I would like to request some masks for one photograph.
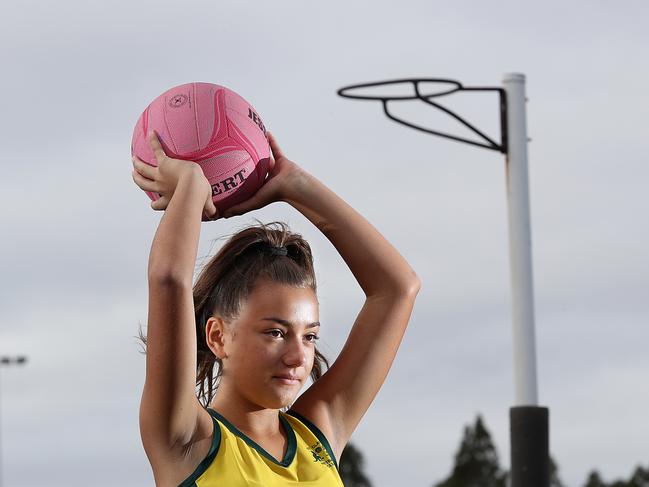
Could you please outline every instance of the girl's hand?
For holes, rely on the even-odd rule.
[[[160,194],[160,198],[151,203],[151,207],[155,210],[162,210],[166,209],[181,178],[197,173],[204,179],[206,198],[203,214],[208,219],[213,220],[218,218],[217,211],[212,199],[212,190],[199,165],[191,161],[170,158],[165,153],[154,131],[149,133],[149,141],[157,162],[157,168],[142,161],[136,156],[132,157],[134,168],[132,175],[135,183],[143,190]]]
[[[302,169],[295,163],[287,158],[282,151],[273,135],[267,131],[267,135],[272,154],[270,160],[270,167],[268,176],[264,183],[254,195],[248,199],[224,211],[223,216],[226,218],[237,215],[241,215],[253,210],[261,208],[275,201],[282,201],[286,199],[290,190],[296,183],[302,173]]]

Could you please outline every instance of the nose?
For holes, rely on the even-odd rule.
[[[306,365],[308,360],[308,346],[304,344],[299,336],[294,336],[287,340],[286,350],[283,356],[283,360],[286,366],[293,367],[298,367]]]

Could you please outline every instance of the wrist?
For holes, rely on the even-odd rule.
[[[187,187],[192,188],[191,192],[197,195],[200,194],[204,194],[204,199],[208,197],[208,193],[211,197],[212,189],[200,166],[196,165],[195,168],[187,168],[179,175],[177,184],[174,193],[178,191],[182,187]]]
[[[285,187],[280,199],[285,202],[295,206],[294,204],[302,200],[306,197],[314,183],[314,177],[301,168],[296,166],[288,183]]]
[[[195,184],[204,185],[209,187],[209,183],[203,172],[201,167],[197,164],[193,164],[190,166],[186,166],[182,172],[179,177],[179,185],[181,180],[191,181],[191,184]]]

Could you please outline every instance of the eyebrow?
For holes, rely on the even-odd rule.
[[[262,318],[262,320],[275,322],[282,325],[289,327],[294,327],[293,323],[283,319],[275,317],[269,317],[265,318]],[[320,322],[314,322],[306,326],[306,328],[312,328],[320,326]]]

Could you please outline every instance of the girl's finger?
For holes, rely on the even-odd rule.
[[[169,201],[167,197],[163,196],[158,199],[152,202],[151,205],[152,209],[156,210],[157,211],[166,209],[168,205]]]
[[[148,179],[141,175],[138,171],[134,170],[132,173],[133,179],[137,186],[138,186],[145,191],[158,192],[158,186],[156,182],[152,180]]]
[[[155,180],[155,176],[156,174],[157,168],[141,160],[136,156],[132,156],[132,160],[136,171],[144,177],[151,180]]]
[[[250,198],[241,203],[233,206],[223,212],[223,218],[229,218],[233,216],[242,215],[250,211],[265,207],[267,205],[271,202],[263,190],[258,191]]]
[[[273,156],[269,159],[268,172],[268,173],[272,173],[276,163],[276,162]]]
[[[218,219],[220,215],[219,216],[218,210],[214,204],[213,200],[210,197],[207,202],[206,209],[208,214],[213,216],[210,217],[214,220],[214,219]]]
[[[204,221],[213,221],[219,219],[221,216],[212,201],[208,202],[207,202],[203,212],[204,216]]]
[[[272,153],[275,159],[278,159],[284,157],[283,153],[276,140],[274,136],[270,132],[266,132],[268,133],[268,138]]]
[[[166,153],[161,145],[159,140],[154,130],[149,133],[149,141],[157,161],[159,162],[166,157]]]

